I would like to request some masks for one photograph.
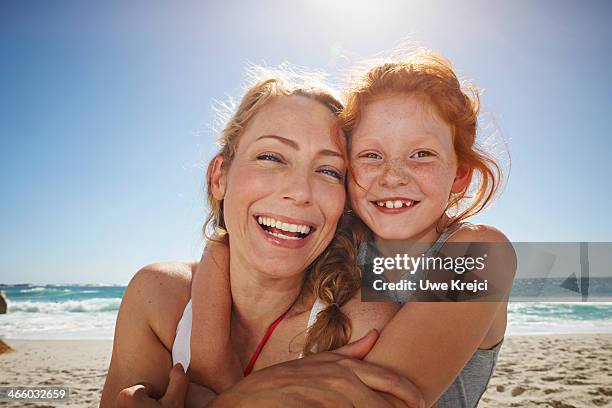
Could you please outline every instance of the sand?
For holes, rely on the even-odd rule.
[[[0,401],[0,406],[55,407],[97,407],[98,405],[108,366],[112,349],[112,341],[78,340],[46,340],[42,341],[4,340],[16,351],[0,355],[0,386],[62,386],[70,388],[70,396],[68,401],[60,403],[56,402],[34,403],[26,404]]]
[[[612,407],[612,334],[554,335],[512,336],[507,337],[501,350],[495,375],[491,380],[488,390],[482,398],[479,407],[546,407],[561,408],[584,407]],[[70,400],[64,404],[20,404],[0,402],[0,406],[20,406],[43,407],[55,406],[92,407],[97,406],[109,361],[112,345],[111,341],[20,341],[6,341],[15,351],[0,355],[0,386],[64,385],[71,388]]]
[[[547,407],[562,408],[585,407],[612,407],[612,334],[508,336],[502,347],[495,374],[478,407]]]

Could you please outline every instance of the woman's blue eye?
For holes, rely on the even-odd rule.
[[[278,157],[272,154],[268,153],[264,153],[257,156],[257,159],[260,160],[269,161],[282,162],[282,160]]]
[[[336,170],[332,169],[321,169],[320,172],[322,173],[333,177],[340,181],[343,181],[345,176]]]

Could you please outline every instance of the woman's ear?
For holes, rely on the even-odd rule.
[[[226,192],[226,183],[227,179],[226,174],[226,169],[223,165],[224,161],[223,157],[221,155],[217,155],[213,160],[211,175],[211,191],[215,199],[220,201],[223,200]]]
[[[454,193],[460,193],[464,191],[469,185],[472,179],[473,172],[473,168],[465,164],[459,164],[456,172],[456,176],[452,185],[451,192]]]

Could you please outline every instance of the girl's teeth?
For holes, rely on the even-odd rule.
[[[413,206],[414,202],[409,200],[407,201],[397,200],[391,201],[393,200],[389,200],[385,201],[377,201],[376,204],[380,207],[385,207],[391,209],[395,209],[404,207],[408,207]]]

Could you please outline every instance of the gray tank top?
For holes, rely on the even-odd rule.
[[[499,352],[503,342],[503,338],[499,343],[492,348],[488,350],[477,349],[458,375],[440,397],[437,402],[437,408],[476,408],[481,397],[486,390],[488,383],[494,372]],[[439,251],[447,240],[456,232],[470,223],[462,222],[453,225],[442,232],[427,252],[428,255]],[[359,246],[358,261],[360,265],[365,265],[371,262],[372,257],[376,255],[377,251],[371,240]],[[404,298],[396,300],[399,302],[404,303],[410,299]]]

